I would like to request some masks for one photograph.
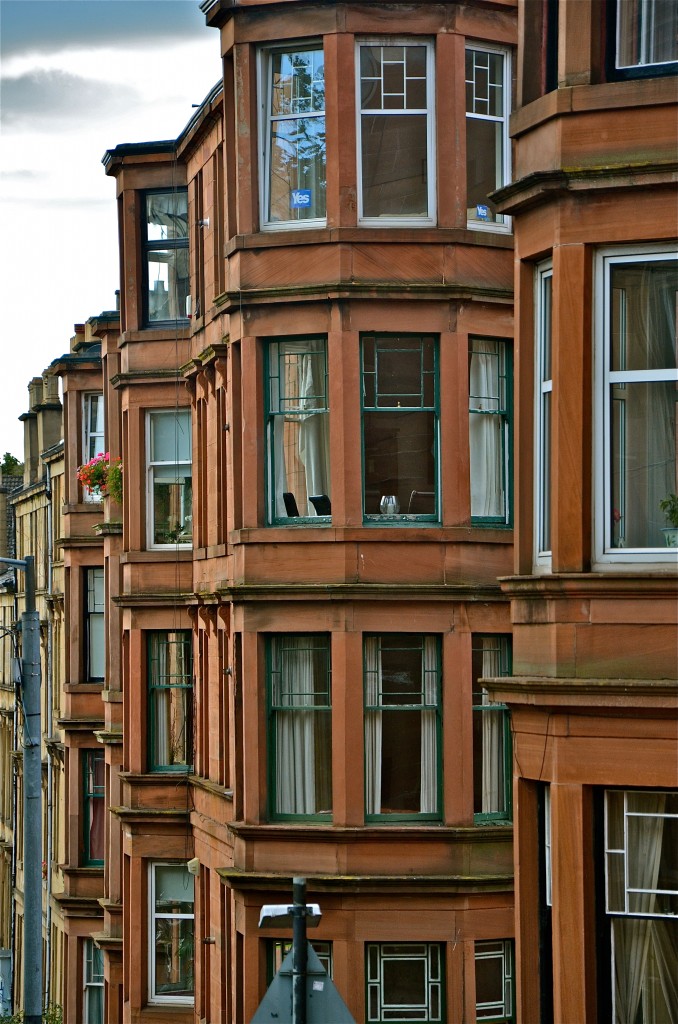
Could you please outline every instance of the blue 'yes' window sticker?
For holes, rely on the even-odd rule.
[[[308,189],[303,190],[300,189],[296,190],[292,190],[290,194],[290,209],[303,209],[310,208],[312,200],[312,190]]]

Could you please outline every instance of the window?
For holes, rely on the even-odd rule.
[[[513,945],[512,940],[493,940],[491,941],[476,941],[475,946],[476,1019],[476,1020],[509,1024],[513,1021]]]
[[[192,767],[193,753],[193,676],[191,630],[149,632],[147,640],[149,695],[149,742],[150,770],[186,770]]]
[[[435,820],[439,817],[440,763],[440,669],[437,637],[408,634],[384,634],[366,637],[364,643],[366,818],[370,820],[387,817],[392,820],[427,819]]]
[[[440,1022],[444,1021],[444,947],[439,944],[416,943],[386,944],[369,943],[366,948],[367,970],[367,1024],[375,1022],[406,1022],[411,1021]]]
[[[326,216],[326,168],[324,59],[322,47],[299,45],[293,47],[275,48],[263,51],[261,56],[262,106],[264,169],[262,176],[262,224],[267,227],[294,227],[303,224],[323,224]]]
[[[643,1024],[674,1020],[678,1006],[676,988],[678,973],[678,791],[608,790],[605,795],[606,920],[611,934],[611,981],[614,1024],[630,1021]]]
[[[499,635],[472,635],[473,718],[474,809],[475,820],[509,820],[511,816],[511,803],[512,755],[509,712],[506,705],[490,702],[487,689],[481,684],[481,679],[511,675],[511,637]]]
[[[87,866],[99,866],[104,864],[105,844],[105,758],[103,750],[82,750],[83,792],[83,827],[84,849],[83,863]]]
[[[676,470],[676,403],[678,396],[678,374],[676,359],[676,305],[678,294],[678,263],[675,252],[649,251],[643,254],[618,250],[599,253],[597,263],[598,316],[597,321],[597,459],[596,546],[601,561],[655,561],[667,554],[662,530],[666,525],[659,501],[678,489]]]
[[[104,571],[103,566],[86,570],[85,575],[86,583],[85,636],[86,678],[87,682],[103,680],[105,676],[105,647],[104,618],[105,596]]]
[[[331,496],[326,341],[322,339],[300,339],[270,343],[268,349],[268,397],[267,426],[269,521],[291,523],[320,519],[328,522],[331,511]]]
[[[145,304],[145,321],[148,326],[187,319],[189,300],[188,208],[186,188],[156,192],[149,192],[144,194],[144,242],[146,295]]]
[[[674,0],[616,0],[616,4],[611,4],[613,46],[610,48],[615,55],[614,71],[616,77],[628,77],[646,74],[654,75],[678,72],[678,7]]]
[[[365,519],[385,524],[401,524],[411,521],[437,521],[438,437],[438,374],[436,341],[432,335],[367,335],[362,340],[363,461],[364,509]]]
[[[536,283],[535,314],[536,329],[535,470],[535,560],[537,566],[550,567],[551,555],[551,443],[552,393],[553,389],[552,368],[552,270],[551,264],[545,264],[537,268]]]
[[[85,1024],[104,1024],[104,975],[103,952],[94,942],[91,938],[85,938],[83,945],[84,955],[83,978],[83,1012],[82,1019]]]
[[[276,940],[268,940],[267,947],[268,981],[269,985],[282,965],[284,958],[292,948],[292,940],[274,939]],[[325,941],[309,940],[311,946],[329,977],[333,977],[332,942]]]
[[[331,677],[329,636],[308,634],[276,636],[269,639],[269,741],[271,776],[272,814],[275,818],[329,816],[332,808],[331,739]]]
[[[357,135],[359,198],[358,220],[363,224],[390,225],[435,224],[435,186],[433,49],[430,43],[385,40],[358,44],[357,88],[360,99],[359,122]]]
[[[83,439],[82,464],[86,463],[99,454],[105,453],[104,401],[102,393],[83,394]],[[83,487],[83,499],[88,502],[101,501],[100,493],[91,491],[88,487]]]
[[[149,533],[148,542],[150,547],[167,546],[190,546],[192,539],[191,419],[190,409],[149,412],[147,423],[147,459],[148,475]]]
[[[510,179],[510,149],[508,131],[511,89],[509,53],[499,50],[473,47],[466,48],[466,147],[467,215],[469,226],[476,228],[486,226],[508,225],[509,219],[497,211],[489,196],[495,190],[507,184]]]
[[[183,864],[152,863],[149,867],[150,910],[149,917],[149,1003],[163,1003],[192,1004],[194,1000],[194,879]]]
[[[505,341],[495,339],[475,338],[470,340],[469,351],[469,440],[470,462],[471,518],[478,523],[509,525],[511,520],[510,465],[512,450],[512,427],[511,404],[512,398],[510,345]]]

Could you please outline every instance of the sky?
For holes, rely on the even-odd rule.
[[[75,325],[115,306],[115,292],[119,285],[115,180],[105,174],[101,160],[106,150],[119,144],[176,138],[221,75],[219,33],[206,25],[197,0],[0,0],[0,307],[3,312],[0,340],[0,451],[23,457],[23,425],[17,418],[29,409],[28,383],[69,349]]]

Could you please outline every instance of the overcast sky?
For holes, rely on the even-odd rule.
[[[197,0],[0,0],[0,302],[3,314],[0,341],[0,458],[5,451],[23,457],[23,426],[17,418],[28,409],[28,383],[69,347],[74,325],[115,306],[115,290],[119,287],[115,181],[105,175],[101,161],[105,151],[122,143],[176,138],[221,74],[219,32],[207,28]]]

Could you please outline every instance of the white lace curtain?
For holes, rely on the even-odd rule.
[[[273,695],[275,702],[291,710],[277,710],[275,720],[276,762],[276,812],[282,814],[313,814],[319,811],[316,796],[316,755],[314,717],[314,652],[306,637],[286,637],[284,650],[277,652],[280,656],[279,692]],[[274,650],[274,658],[279,661]]]

